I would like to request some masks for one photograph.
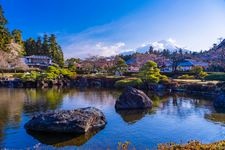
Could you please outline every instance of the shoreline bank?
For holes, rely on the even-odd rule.
[[[55,86],[57,87],[64,88],[99,88],[120,89],[124,89],[115,86],[115,83],[120,80],[125,79],[127,78],[125,77],[112,78],[104,77],[90,77],[78,76],[77,78],[72,80],[70,79],[62,78],[64,79],[48,80],[24,81],[20,80],[21,79],[5,80],[0,80],[0,87],[9,88],[51,88]],[[172,80],[170,82],[160,83],[156,84],[144,83],[143,84],[138,86],[139,87],[135,86],[134,87],[144,91],[163,92],[163,91],[176,92],[197,93],[213,95],[216,95],[221,93],[225,93],[225,84],[224,82],[220,82],[216,84],[211,83],[205,84],[201,84],[193,82],[179,82]]]

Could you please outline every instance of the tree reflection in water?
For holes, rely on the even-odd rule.
[[[4,130],[6,127],[9,128],[19,128],[20,126],[21,119],[22,113],[32,113],[41,111],[45,111],[50,109],[54,109],[58,108],[64,96],[67,92],[67,90],[63,89],[43,89],[45,90],[39,89],[10,89],[0,88],[0,140],[1,142],[4,138]]]
[[[0,140],[1,142],[4,137],[4,129],[6,126],[7,125],[11,127],[12,128],[18,128],[21,120],[21,114],[23,110],[23,103],[26,95],[24,91],[19,89],[18,90],[10,89],[1,89],[0,87]]]
[[[212,110],[212,104],[211,97],[205,97],[201,95],[195,95],[183,93],[172,93],[167,99],[167,100],[162,103],[161,104],[159,108],[161,112],[170,116],[177,116],[182,119],[186,118],[194,114],[204,115],[204,114],[209,112],[209,110]],[[208,109],[199,109],[199,107],[206,108],[210,108]]]
[[[37,132],[27,131],[27,133],[39,141],[43,144],[50,145],[56,147],[73,146],[80,146],[84,144],[89,140],[96,134],[101,130],[97,130],[99,131],[94,131],[88,132],[84,134],[76,135],[72,134],[68,134],[44,133]]]
[[[50,110],[54,110],[58,108],[59,108],[64,96],[70,92],[66,89],[63,89],[53,88],[51,89],[30,89],[25,91],[26,93],[26,98],[24,102],[24,113],[32,113],[44,111]]]
[[[72,109],[80,107],[94,106],[102,110],[112,122],[108,122],[110,130],[115,129],[110,127],[111,124],[117,125],[117,121],[109,117],[119,117],[113,113],[115,113],[114,107],[115,101],[121,93],[120,91],[107,90],[101,89],[88,89],[84,90],[70,89],[60,89],[55,88],[51,89],[0,89],[0,146],[10,146],[14,141],[18,147],[26,143],[23,140],[20,145],[17,140],[11,141],[19,137],[26,137],[30,141],[34,143],[39,142],[49,145],[53,145],[57,147],[73,145],[75,146],[79,146],[85,143],[92,137],[94,142],[98,136],[94,136],[97,132],[90,133],[82,135],[64,135],[46,134],[28,133],[33,137],[39,141],[37,141],[27,135],[25,130],[23,130],[23,124],[32,116],[36,113],[43,111],[59,109]],[[184,120],[193,117],[201,118],[204,117],[208,120],[215,122],[225,123],[225,114],[221,113],[214,113],[215,109],[213,109],[212,101],[212,97],[197,96],[190,94],[173,93],[171,94],[163,94],[147,93],[153,102],[153,108],[149,110],[116,111],[122,117],[123,121],[129,124],[136,124],[132,127],[142,126],[142,123],[148,123],[156,120],[157,125],[157,119],[174,119],[177,121]],[[160,118],[153,118],[149,120],[141,119],[148,115],[156,116]],[[103,136],[107,137],[104,132]],[[140,120],[140,124],[136,123]],[[118,125],[118,127],[124,128],[122,127]],[[127,136],[125,132],[125,136]]]
[[[143,118],[146,114],[162,113],[171,116],[177,116],[180,118],[185,118],[197,113],[199,114],[203,114],[203,115],[208,112],[208,110],[200,109],[197,108],[202,107],[213,109],[212,108],[212,103],[213,102],[209,101],[211,97],[205,97],[201,95],[190,95],[183,93],[176,93],[171,94],[165,93],[156,93],[148,92],[147,94],[153,102],[153,107],[152,109],[136,110],[117,110],[116,112],[121,116],[124,121],[130,124],[132,124]]]

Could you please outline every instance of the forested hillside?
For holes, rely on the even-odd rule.
[[[3,12],[1,5],[0,7],[0,69],[3,70],[10,68],[13,69],[17,68],[18,69],[23,69],[27,67],[23,62],[22,63],[21,56],[25,54],[22,38],[21,31],[17,29],[16,29],[11,32],[9,30],[7,27],[8,20],[4,17],[4,10]]]
[[[38,39],[30,38],[24,41],[23,41],[22,35],[22,31],[18,29],[13,29],[15,30],[10,31],[7,26],[8,21],[6,17],[4,16],[4,12],[2,7],[0,4],[0,69],[17,68],[24,68],[25,66],[21,59],[23,56],[32,55],[43,55],[48,56],[52,58],[53,62],[61,66],[65,65],[64,64],[64,59],[62,50],[59,44],[57,43],[56,36],[52,34],[53,35],[47,36],[49,35],[44,35],[43,39],[40,37],[36,38]]]
[[[213,48],[209,49],[211,50],[205,51],[204,52],[197,54],[199,55],[196,55],[197,58],[205,61],[209,63],[210,64],[210,68],[211,70],[209,71],[220,71],[225,72],[225,40],[222,40],[218,45],[216,44],[213,45]]]
[[[43,55],[48,56],[52,58],[53,62],[61,66],[63,66],[64,62],[64,58],[62,50],[60,46],[57,42],[56,40],[56,36],[53,34],[52,34],[49,36],[45,34],[43,38],[39,37],[38,36],[37,40],[36,40],[32,38],[27,39],[29,40],[24,41],[24,43],[26,55]]]

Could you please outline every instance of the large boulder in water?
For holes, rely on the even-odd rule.
[[[30,121],[25,124],[25,128],[28,130],[33,131],[50,132],[63,133],[71,133],[82,134],[91,131],[98,130],[102,128],[106,125],[106,119],[103,113],[99,110],[95,108],[91,107],[86,107],[88,108],[82,108],[74,110],[65,110],[51,111],[44,113],[39,114],[33,117]]]
[[[220,94],[214,101],[213,103],[215,108],[218,109],[224,109],[225,111],[225,94]]]
[[[148,96],[142,91],[131,87],[127,87],[125,90],[116,102],[115,107],[117,110],[130,109],[138,109],[151,108],[152,106],[152,102]]]

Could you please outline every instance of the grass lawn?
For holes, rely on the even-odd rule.
[[[92,78],[98,77],[111,78],[116,78],[114,79],[120,78],[124,78],[124,76],[117,76],[113,75],[101,74],[78,74],[78,76],[89,77],[94,77]]]
[[[191,83],[204,84],[216,84],[220,82],[221,81],[202,81],[198,79],[172,79],[175,81],[181,83]]]
[[[0,77],[3,77],[12,78],[14,75],[19,74],[21,73],[2,73],[4,74],[0,73]]]

